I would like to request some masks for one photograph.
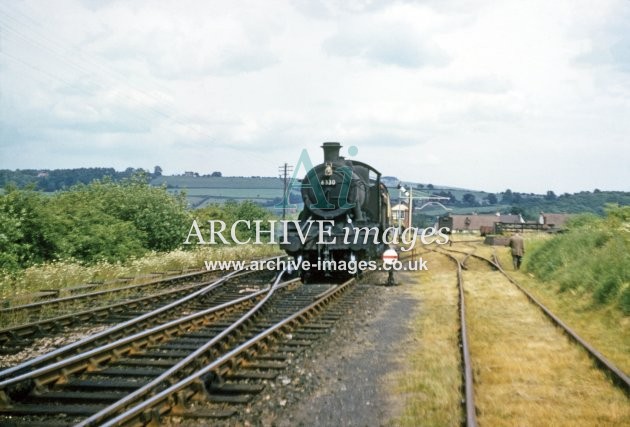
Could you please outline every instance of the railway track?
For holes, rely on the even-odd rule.
[[[115,281],[100,285],[87,285],[53,291],[48,291],[52,297],[46,297],[39,301],[23,304],[16,304],[12,301],[8,300],[3,301],[4,308],[0,308],[0,316],[5,322],[14,319],[29,321],[35,321],[47,317],[87,307],[96,304],[100,304],[104,301],[114,302],[118,300],[128,299],[143,295],[149,292],[160,291],[190,282],[205,280],[212,276],[216,276],[220,272],[214,271],[199,270],[184,273],[136,284],[119,286],[119,282],[125,284],[130,278],[121,282]],[[103,289],[96,290],[99,286]]]
[[[56,336],[70,332],[72,327],[88,325],[92,326],[109,325],[127,321],[167,305],[196,292],[212,283],[212,278],[218,277],[218,273],[211,271],[198,271],[137,285],[44,301],[37,303],[3,309],[0,313],[0,318],[12,317],[14,320],[19,318],[38,319],[0,329],[0,354],[15,354],[31,346],[39,338]]]
[[[134,311],[127,311],[121,322],[121,317],[117,315],[113,319],[117,324],[109,328],[62,347],[0,371],[0,381],[6,378],[37,369],[40,367],[113,342],[126,335],[147,330],[155,326],[207,308],[215,306],[240,296],[244,292],[250,292],[264,286],[273,275],[269,273],[265,275],[256,275],[251,271],[237,271],[228,274],[214,281],[203,283],[193,292],[186,290],[183,297],[160,306],[154,310],[143,312],[134,318]]]
[[[527,361],[507,369],[504,358],[513,357],[517,360],[530,352],[530,347],[545,348],[544,340],[556,340],[558,344],[554,351],[570,352],[575,359],[575,376],[592,381],[600,394],[610,394],[616,402],[627,403],[630,387],[627,375],[613,365],[525,290],[502,269],[496,259],[488,259],[475,253],[475,247],[468,251],[463,251],[447,248],[436,252],[443,253],[456,263],[460,300],[460,334],[462,354],[466,421],[467,425],[477,425],[477,417],[481,415],[484,423],[492,424],[523,409],[514,403],[515,408],[499,410],[493,408],[492,395],[495,391],[487,382],[500,381],[492,377],[499,372],[521,387],[515,386],[509,392],[514,393],[517,400],[528,393],[528,388],[541,389],[541,396],[527,397],[534,400],[531,409],[536,412],[538,406],[547,405],[536,401],[540,399],[554,401],[553,394],[546,396],[541,384],[549,378],[536,378],[537,372],[518,372],[526,369]],[[609,402],[598,402],[599,421],[613,422],[630,417],[627,412],[611,409],[614,405]],[[514,346],[523,346],[522,354],[514,353],[510,356],[492,354],[495,347],[510,353],[502,344],[502,340],[510,342]],[[554,424],[553,417],[557,415],[557,421],[569,419],[575,408],[566,408],[565,413],[555,414],[556,408],[547,407],[550,418],[544,421]],[[596,366],[604,372],[607,377],[581,372],[591,370],[592,365],[579,358],[584,350],[595,362]],[[561,390],[574,380],[567,374],[553,372],[553,376],[558,376],[558,384],[554,386]],[[488,340],[478,333],[470,334],[470,327],[475,332],[489,327],[493,332],[493,338]],[[535,319],[535,315],[522,313],[533,310],[532,303],[546,318]],[[570,338],[573,343],[566,341],[554,336],[562,334]],[[591,387],[574,385],[578,393]],[[518,324],[531,324],[531,328],[518,329]],[[515,292],[525,296],[527,303],[518,301],[519,297]],[[490,317],[492,312],[500,313],[499,320]],[[467,304],[472,306],[473,315],[467,314]],[[548,328],[545,333],[534,330],[534,326],[541,329]],[[621,394],[615,389],[610,380],[622,390]],[[512,313],[509,307],[522,305]],[[473,275],[483,271],[481,280]],[[488,326],[489,320],[500,325]],[[608,410],[612,413],[606,413],[606,404],[612,405]],[[565,401],[557,407],[568,406]],[[521,307],[529,302],[530,308]],[[584,418],[580,423],[590,423]],[[497,274],[501,276],[502,280],[497,279]],[[516,334],[524,335],[520,339]]]
[[[340,285],[317,285],[299,286],[296,280],[280,282],[279,277],[273,285],[253,287],[243,283],[237,292],[224,297],[224,302],[147,328],[137,328],[118,337],[110,332],[108,342],[92,339],[90,345],[76,344],[0,373],[0,423],[32,424],[41,423],[57,423],[61,425],[118,425],[122,423],[142,424],[172,414],[217,419],[238,413],[237,407],[264,387],[260,382],[277,375],[288,355],[309,345],[329,328],[343,311],[324,313],[325,308],[346,295],[357,293],[353,280]],[[201,399],[207,408],[190,410],[192,401]]]
[[[445,255],[455,263],[456,268],[458,303],[459,325],[459,344],[462,375],[462,404],[464,411],[465,425],[469,427],[477,427],[477,422],[474,388],[473,367],[469,341],[468,326],[466,319],[466,308],[463,273],[464,263],[470,254],[468,252],[456,250],[445,250],[429,249],[436,253]],[[458,258],[451,253],[453,252],[464,255],[463,259]]]
[[[472,257],[485,263],[494,269],[498,270],[507,280],[515,286],[558,327],[570,338],[578,345],[583,348],[602,370],[606,372],[615,383],[626,393],[630,395],[630,377],[624,372],[609,360],[591,344],[581,337],[570,327],[529,292],[504,270],[497,257],[495,251],[491,260],[474,252],[475,248],[473,246],[470,252],[450,250],[451,251],[466,255],[461,263],[464,268],[467,258]]]

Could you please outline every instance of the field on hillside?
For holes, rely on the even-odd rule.
[[[190,176],[165,176],[152,179],[151,184],[157,186],[166,185],[168,192],[175,193],[185,191],[189,205],[193,208],[200,208],[213,203],[222,203],[229,200],[240,201],[249,200],[272,209],[275,204],[281,203],[283,194],[283,182],[280,178],[266,177],[216,177],[202,176],[198,177]],[[297,192],[293,191],[295,198]]]
[[[201,208],[213,203],[223,203],[229,200],[240,201],[249,200],[274,210],[274,205],[281,203],[283,192],[283,182],[281,178],[267,177],[222,177],[200,176],[163,176],[152,179],[151,185],[158,186],[165,185],[170,193],[185,192],[191,208]],[[469,190],[437,187],[431,190],[426,188],[413,190],[413,197],[431,196],[434,192],[449,191],[460,201],[466,193],[472,194],[480,202],[488,193]],[[480,206],[474,210],[480,213],[490,213],[495,212],[499,209],[508,209],[507,205]],[[399,202],[400,191],[388,181],[388,188],[393,206]],[[433,215],[441,215],[445,213],[444,209],[438,206],[432,205],[422,210],[422,214]],[[301,209],[300,196],[299,190],[293,189],[291,201]],[[469,212],[471,207],[455,207],[452,213]],[[414,199],[414,206],[419,207],[425,204],[421,199]],[[402,200],[408,200],[403,196]]]

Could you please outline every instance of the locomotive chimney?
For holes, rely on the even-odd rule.
[[[322,146],[324,153],[324,163],[333,162],[339,160],[339,152],[342,145],[338,142],[324,142]]]

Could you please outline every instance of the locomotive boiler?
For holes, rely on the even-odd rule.
[[[339,278],[358,273],[356,266],[367,261],[375,262],[388,247],[383,241],[383,234],[390,224],[391,211],[389,195],[386,187],[381,181],[381,173],[368,164],[340,156],[341,143],[336,142],[325,142],[322,146],[325,160],[308,171],[301,183],[301,191],[304,207],[298,217],[298,221],[290,223],[285,238],[281,243],[281,248],[294,257],[297,268],[304,281],[316,278]]]

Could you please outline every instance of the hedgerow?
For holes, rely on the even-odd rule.
[[[626,315],[630,315],[630,206],[621,207],[609,205],[605,208],[606,215],[603,219],[590,214],[579,216],[569,222],[566,232],[535,247],[531,252],[525,268],[544,281],[556,281],[562,291],[572,290],[591,293],[595,304],[615,303]]]

